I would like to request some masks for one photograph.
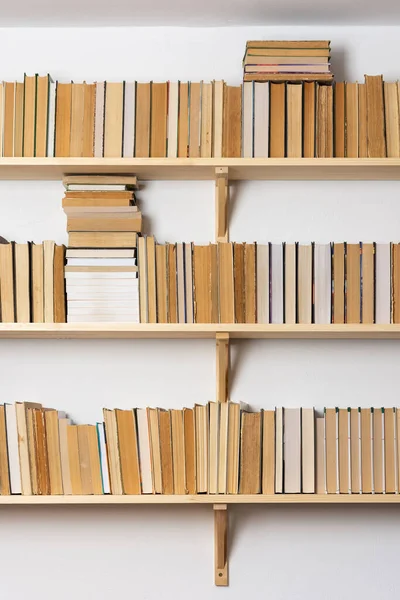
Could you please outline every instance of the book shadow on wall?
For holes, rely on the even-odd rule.
[[[335,51],[331,54],[331,67],[333,74],[334,72],[335,81],[347,81],[349,78],[349,74],[347,68],[348,63],[349,65],[348,51],[343,47],[335,47]]]

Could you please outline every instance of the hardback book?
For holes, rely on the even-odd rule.
[[[16,83],[12,82],[3,82],[4,98],[3,100],[4,106],[3,147],[3,157],[14,157],[14,141],[15,119],[15,107]]]
[[[78,448],[79,454],[80,476],[81,480],[81,493],[84,495],[92,495],[93,493],[92,477],[90,459],[89,446],[89,442],[87,434],[87,425],[79,425],[77,428]]]
[[[208,408],[209,416],[209,456],[208,475],[209,473],[208,492],[211,494],[218,494],[218,484],[219,444],[219,416],[220,418],[219,402],[209,402]]]
[[[152,473],[150,437],[149,420],[149,414],[147,409],[143,408],[136,408],[137,434],[139,454],[139,459],[142,487],[142,494],[150,494],[154,493],[154,485]]]
[[[111,494],[122,495],[123,493],[123,488],[121,470],[121,463],[117,422],[116,415],[116,411],[107,409],[103,409],[103,413],[105,432],[108,466],[110,478]]]
[[[372,410],[372,432],[373,464],[373,491],[375,494],[384,493],[385,489],[384,476],[385,472],[384,455],[385,436],[384,423],[384,409],[376,408]]]
[[[361,418],[361,414],[360,409],[354,408],[350,408],[350,455],[351,459],[350,463],[351,481],[351,493],[361,493]]]
[[[151,114],[150,137],[150,157],[166,157],[167,149],[167,121],[168,99],[168,83],[157,83],[151,82]]]
[[[358,156],[359,135],[358,126],[358,116],[359,112],[358,101],[358,83],[351,83],[347,82],[345,85],[345,97],[346,115],[345,119],[346,133],[346,157],[351,158],[357,158]]]
[[[372,468],[372,412],[370,408],[361,408],[361,487],[362,493],[372,493],[372,485],[373,481]]]
[[[233,243],[218,243],[218,285],[219,307],[219,323],[235,323],[234,293],[234,277],[233,254]]]
[[[312,247],[309,243],[308,245],[298,244],[297,249],[297,322],[301,324],[310,324],[312,321]]]
[[[194,158],[198,158],[200,155],[200,138],[201,110],[201,102],[202,84],[198,82],[190,82],[189,85],[189,157]]]
[[[375,322],[375,244],[371,243],[362,243],[362,256],[361,260],[362,266],[361,271],[362,293],[361,301],[362,301],[361,311],[362,317],[362,323],[371,324]]]
[[[133,410],[125,410],[115,409],[115,416],[117,427],[118,444],[120,461],[122,488],[124,494],[141,494],[138,443],[138,436],[135,415]],[[107,423],[106,425],[106,436],[107,434]]]
[[[151,83],[137,83],[136,94],[135,136],[135,156],[139,158],[150,157],[150,118],[151,96]]]
[[[241,156],[242,134],[242,87],[226,86],[224,92],[223,130],[222,153],[223,157],[238,158]]]
[[[68,453],[72,495],[82,495],[82,487],[79,452],[78,431],[78,426],[74,425],[68,425],[67,428]]]
[[[338,458],[339,480],[339,493],[343,494],[347,494],[351,491],[350,482],[350,469],[351,465],[349,464],[350,454],[350,411],[344,408],[338,409]]]
[[[286,100],[285,87],[285,83],[270,83],[270,117],[269,140],[269,154],[271,158],[285,158],[285,106]]]
[[[243,121],[242,126],[242,156],[245,158],[249,158],[253,157],[254,147],[254,141],[255,129],[254,125],[256,118],[255,109],[253,114],[253,108],[255,100],[254,95],[254,82],[247,82],[243,84],[243,95],[242,104],[243,108],[242,110],[243,114],[242,117]]]
[[[284,305],[283,288],[283,248],[281,244],[270,244],[270,260],[271,270],[270,279],[271,283],[270,304],[270,323],[275,324],[283,324],[283,311]]]
[[[300,490],[304,493],[315,493],[315,468],[316,464],[315,457],[315,416],[313,408],[301,408],[301,479],[302,485]]]
[[[213,310],[212,303],[212,288],[211,284],[212,270],[212,245],[204,246],[195,245],[193,249],[193,263],[194,285],[194,315],[196,323],[213,323],[212,314]]]
[[[261,490],[261,412],[254,413],[243,411],[241,421],[240,452],[240,461],[239,494],[258,494]]]
[[[284,300],[285,303],[284,308],[284,322],[287,324],[296,324],[296,304],[297,306],[296,297],[297,288],[296,265],[296,245],[284,243],[283,247],[284,253],[284,283],[285,287]]]
[[[262,493],[265,494],[271,495],[275,493],[275,410],[263,410],[262,413]]]
[[[183,410],[171,410],[172,452],[173,450],[173,466],[174,488],[174,494],[181,495],[186,493],[185,468],[185,448],[184,433]]]
[[[332,245],[333,261],[332,259],[333,267],[333,272],[332,276],[333,282],[333,305],[332,322],[336,324],[343,324],[345,321],[345,245],[342,243],[334,243]]]
[[[197,493],[208,493],[208,468],[209,460],[208,441],[209,437],[208,426],[208,406],[199,405],[195,405],[196,439],[196,471]]]
[[[301,460],[302,456],[301,451],[301,408],[285,408],[284,415],[284,493],[301,493]]]
[[[385,468],[384,467],[385,493],[396,493],[397,489],[396,482],[396,438],[396,410],[393,408],[384,408],[384,462]]]
[[[256,287],[256,244],[250,244],[246,243],[244,247],[244,265],[245,269],[244,278],[245,308],[245,323],[256,323],[257,319],[257,313],[256,302],[257,298]]]
[[[283,462],[284,458],[283,453],[283,445],[284,441],[283,436],[283,427],[284,409],[278,406],[275,410],[275,493],[283,493],[283,476],[284,472],[283,467]]]
[[[60,454],[61,468],[63,495],[71,495],[72,493],[71,475],[70,473],[69,458],[68,445],[67,428],[71,423],[70,419],[60,416],[58,421],[59,433]],[[108,464],[107,466],[107,475],[108,473]]]
[[[391,247],[389,243],[377,243],[375,247],[375,322],[378,324],[390,324],[391,320]]]
[[[196,440],[195,417],[195,408],[183,408],[184,433],[185,453],[185,480],[187,493],[192,495],[197,493],[196,474]]]
[[[315,158],[315,143],[316,121],[315,107],[316,105],[316,91],[315,82],[303,82],[303,156],[306,158]]]
[[[189,84],[180,82],[179,85],[179,97],[178,120],[178,157],[183,158],[187,158],[189,154]]]
[[[169,82],[168,87],[168,121],[167,144],[167,156],[170,158],[176,158],[178,155],[178,122],[179,100],[179,82]]]
[[[142,216],[140,211],[129,214],[113,213],[100,215],[98,212],[96,216],[87,213],[77,216],[67,217],[67,232],[110,232],[114,231],[119,232],[141,232],[142,226]]]
[[[229,421],[229,402],[221,402],[219,408],[219,419],[218,442],[218,488],[217,492],[220,494],[227,494],[228,461],[228,443]]]
[[[326,480],[325,457],[325,420],[323,416],[317,416],[315,420],[315,492],[318,494],[326,494]]]
[[[400,142],[398,133],[400,125],[399,122],[399,110],[398,87],[398,82],[392,82],[389,83],[385,82],[384,85],[385,128],[386,132],[387,157],[392,158],[400,157]]]
[[[287,96],[286,113],[286,155],[290,158],[302,158],[303,131],[303,92],[302,85],[297,83],[287,83],[286,94]]]
[[[163,494],[169,495],[174,493],[173,461],[172,443],[171,412],[168,410],[158,409],[160,441],[162,486]]]
[[[316,157],[321,158],[327,158],[327,146],[328,124],[328,89],[326,85],[321,85],[317,82],[316,91]]]
[[[386,158],[385,120],[385,113],[383,91],[383,79],[382,75],[372,76],[365,75],[367,110],[367,125],[368,147],[368,158]]]
[[[249,85],[254,85],[254,146],[253,157],[258,158],[269,157],[269,126],[269,82],[248,82],[243,84],[244,86]]]
[[[7,439],[6,418],[4,405],[0,405],[0,495],[10,495],[11,492],[10,487],[9,464],[8,458]]]
[[[54,245],[53,283],[54,287],[53,294],[54,298],[53,317],[55,323],[62,323],[66,322],[66,315],[65,296],[66,298],[64,270],[65,260],[65,245]],[[33,250],[34,245],[32,245]]]
[[[331,261],[331,244],[314,244],[314,322],[317,324],[327,324],[331,323],[331,291],[332,284]]]
[[[360,323],[361,311],[360,284],[361,286],[360,257],[360,244],[346,244],[346,305],[345,310],[347,323]]]
[[[367,114],[367,108],[366,87],[365,83],[359,83],[358,86],[358,158],[368,158],[368,137]]]
[[[200,120],[200,153],[201,157],[208,158],[212,158],[213,126],[213,87],[212,83],[204,83],[203,81],[201,88],[201,97]]]
[[[325,442],[326,464],[326,488],[328,494],[335,494],[338,490],[338,466],[337,461],[338,439],[337,410],[334,408],[325,408]]]
[[[162,481],[162,466],[161,455],[160,432],[158,413],[158,409],[150,408],[149,411],[150,433],[151,447],[151,454],[152,468],[154,483],[154,492],[157,494],[163,494]]]
[[[228,412],[228,456],[227,479],[227,494],[237,494],[239,491],[239,464],[240,442],[240,425],[241,417],[240,404],[232,402],[230,402]]]
[[[245,245],[241,243],[233,243],[234,253],[234,289],[235,323],[245,323],[245,296],[244,292],[245,272]]]
[[[344,158],[346,145],[345,140],[346,131],[345,127],[346,109],[346,83],[342,82],[336,82],[334,92],[334,104],[335,134],[334,139],[335,153],[335,157]]]
[[[20,323],[30,323],[30,251],[29,244],[19,244],[19,243],[15,245],[15,288],[16,310],[16,321]]]
[[[46,410],[44,414],[45,418],[47,448],[49,475],[50,491],[51,495],[63,494],[63,487],[61,461],[60,443],[59,434],[59,415],[57,410]]]
[[[257,312],[257,323],[269,323],[269,313],[270,291],[269,278],[270,274],[269,261],[269,244],[257,244],[256,249],[256,268],[257,272],[256,281],[256,288],[257,296],[256,300]]]
[[[24,111],[24,84],[17,82],[15,89],[15,110],[14,108],[15,116],[14,141],[14,156],[19,157],[23,157],[23,133]]]

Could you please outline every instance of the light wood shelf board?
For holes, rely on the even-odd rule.
[[[198,159],[182,158],[20,158],[0,158],[0,180],[61,180],[64,174],[136,174],[140,180],[215,180],[215,168],[228,168],[228,180],[386,180],[400,180],[400,159],[395,158],[373,159],[346,159],[338,158],[316,159],[295,159],[203,158]]]
[[[273,325],[257,324],[253,325],[241,324],[128,324],[101,323],[75,324],[40,324],[0,323],[0,338],[7,339],[19,338],[24,339],[30,338],[35,339],[45,338],[52,339],[165,339],[215,339],[218,334],[228,334],[230,339],[400,339],[400,325]]]
[[[304,494],[279,494],[277,495],[145,495],[130,496],[126,495],[70,496],[0,496],[0,505],[131,505],[136,504],[153,505],[186,504],[204,504],[208,505],[223,504],[400,504],[400,494],[355,494],[351,495],[341,494],[322,495]]]

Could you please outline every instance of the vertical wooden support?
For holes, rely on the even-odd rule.
[[[229,398],[229,333],[216,333],[216,387],[217,385],[216,394],[216,402],[227,402]]]
[[[215,170],[216,186],[215,204],[216,210],[216,216],[215,220],[216,224],[216,242],[228,242],[228,201],[229,197],[228,174],[228,168],[222,167],[217,167]]]
[[[228,538],[228,512],[226,504],[214,504],[214,531],[215,545],[214,549],[215,555],[215,586],[228,586],[228,554],[227,550]]]

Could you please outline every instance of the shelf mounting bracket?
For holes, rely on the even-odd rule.
[[[216,336],[216,398],[217,402],[227,402],[229,398],[229,333],[217,333]]]
[[[215,544],[214,548],[215,558],[215,586],[228,586],[228,554],[227,550],[228,536],[228,515],[227,504],[214,504],[214,540]]]
[[[216,187],[215,198],[216,215],[215,213],[216,231],[216,242],[228,242],[228,206],[229,192],[228,169],[227,167],[217,167],[215,170],[215,183]]]

